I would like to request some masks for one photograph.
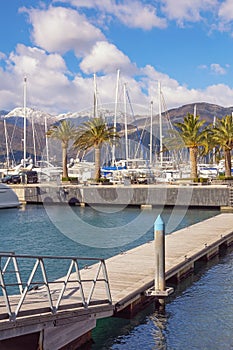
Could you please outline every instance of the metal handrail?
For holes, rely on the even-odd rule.
[[[83,308],[86,308],[93,303],[103,304],[104,303],[112,304],[112,300],[106,266],[104,259],[100,258],[65,256],[52,256],[48,255],[42,256],[18,254],[17,255],[13,252],[8,253],[0,252],[0,289],[2,292],[2,296],[9,318],[9,320],[14,321],[20,316],[26,297],[38,293],[44,292],[42,302],[47,301],[51,314],[56,314],[61,308],[62,302],[65,296],[65,292],[68,291],[68,285],[73,284],[73,289],[79,292],[79,298],[71,307],[80,307],[80,303]],[[65,276],[53,281],[49,281],[45,264],[45,260],[66,260],[70,262]],[[81,272],[86,269],[80,270],[79,265],[79,261],[89,261],[96,264],[91,265],[92,269],[96,269],[95,276],[91,278],[85,279],[81,279]],[[21,260],[32,260],[33,265],[30,270],[30,274],[26,281],[19,268]],[[98,282],[105,283],[106,299],[93,300],[93,295]],[[53,294],[52,285],[62,284],[61,289],[57,288],[58,296],[56,300],[53,300]],[[7,289],[13,286],[18,287],[19,291],[19,294],[12,296]],[[16,280],[15,284],[8,280],[8,272],[14,273]],[[42,279],[34,283],[34,279],[36,272],[40,272]],[[84,287],[87,283],[92,284],[88,288],[85,295]],[[13,270],[9,271],[9,266],[13,266]],[[37,313],[42,313],[41,308]],[[71,306],[67,304],[68,310]],[[19,300],[15,302],[17,296]],[[35,309],[33,309],[33,313],[35,313]]]

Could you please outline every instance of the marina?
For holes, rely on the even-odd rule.
[[[0,350],[233,350],[233,305],[232,290],[233,268],[233,118],[231,69],[229,42],[233,12],[231,1],[213,1],[212,7],[200,2],[180,2],[178,11],[172,1],[76,1],[72,0],[52,1],[28,0],[27,5],[22,1],[8,1],[9,5],[2,7],[2,42],[0,56],[1,96],[0,125],[0,239]]]
[[[173,253],[177,250],[178,254],[174,261],[170,260],[166,269],[166,279],[170,280],[175,276],[178,281],[180,279],[182,274],[186,273],[183,269],[184,267],[193,270],[196,262],[203,258],[207,260],[213,255],[218,255],[218,251],[217,247],[230,244],[231,240],[231,232],[224,225],[231,227],[232,214],[222,214],[204,222],[188,228],[166,236],[166,242],[172,242],[174,237],[179,237],[179,233],[182,237],[182,247],[176,248],[174,249],[174,242],[165,246],[170,257],[169,245]],[[106,263],[110,285],[111,287],[111,279],[114,286],[112,278],[117,275],[117,281],[116,295],[114,291],[115,287],[114,287],[112,295],[113,305],[118,305],[118,310],[119,312],[126,307],[128,302],[126,296],[123,296],[121,290],[125,290],[132,298],[132,293],[130,293],[129,288],[134,288],[134,293],[138,293],[137,288],[138,282],[142,278],[141,286],[148,287],[153,281],[153,267],[151,253],[153,254],[152,243],[145,243],[147,244],[126,252],[117,256],[114,256],[106,261]],[[129,261],[127,260],[134,256],[134,262],[136,257],[140,256],[140,261],[146,261],[150,264],[151,268],[147,268],[143,267],[143,264],[134,264],[136,270],[132,268],[132,278],[135,273],[135,283],[131,278],[127,282],[123,276],[123,284],[119,282],[121,279],[119,273],[122,269],[117,265],[117,271],[114,270],[115,261],[121,261],[124,266],[129,266]],[[200,243],[200,247],[198,246],[197,241],[194,243],[195,249],[192,251],[190,240],[196,236]],[[184,244],[184,250],[181,252],[183,245],[183,240],[187,233],[188,246]],[[180,273],[183,270],[181,274],[177,274],[177,270],[173,269],[176,265]],[[141,260],[142,253],[144,250],[144,258]],[[140,265],[142,265],[142,273],[140,273]],[[153,212],[152,216],[157,214],[157,212]],[[197,237],[195,233],[193,236],[192,232],[197,232]],[[199,237],[204,236],[203,238],[205,242]],[[194,260],[189,260],[194,256]],[[86,269],[84,273],[89,273]],[[114,247],[115,253],[111,252],[115,255],[116,251]],[[85,210],[89,210],[89,208],[85,208]],[[211,230],[208,228],[210,224]],[[179,216],[182,215],[180,211]],[[198,230],[200,234],[198,237]],[[125,285],[129,283],[128,287]],[[172,211],[170,211],[171,216]]]

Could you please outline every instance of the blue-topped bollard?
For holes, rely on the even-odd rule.
[[[154,238],[155,260],[155,271],[154,286],[145,292],[145,296],[150,296],[157,297],[160,305],[163,306],[164,304],[164,298],[168,297],[175,290],[171,287],[166,287],[165,270],[165,225],[160,215],[159,215],[154,223]]]
[[[165,226],[163,221],[160,215],[159,215],[154,223],[154,234],[155,256],[155,283],[154,287],[155,291],[165,291],[166,287],[165,276]]]

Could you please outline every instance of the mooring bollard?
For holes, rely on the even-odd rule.
[[[159,215],[156,220],[154,224],[154,234],[155,256],[155,282],[154,287],[155,291],[165,291],[166,287],[165,278],[165,226],[163,221],[160,215]]]
[[[154,238],[155,260],[154,262],[155,266],[155,270],[154,287],[146,291],[145,295],[158,297],[160,305],[164,305],[164,298],[169,296],[174,290],[172,287],[166,287],[165,268],[165,225],[160,215],[159,215],[154,223]]]

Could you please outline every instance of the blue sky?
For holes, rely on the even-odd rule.
[[[122,87],[126,82],[132,103],[137,111],[147,109],[152,99],[155,103],[155,109],[158,98],[158,80],[161,85],[167,108],[178,107],[185,104],[204,101],[225,106],[233,106],[233,0],[156,0],[152,1],[144,0],[48,0],[44,1],[32,0],[1,0],[0,25],[0,110],[10,110],[23,104],[23,78],[27,75],[27,106],[54,114],[76,112],[91,108],[93,99],[93,73],[97,74],[97,86],[99,103],[109,107],[114,105],[117,69],[120,69],[119,99],[122,98]]]

